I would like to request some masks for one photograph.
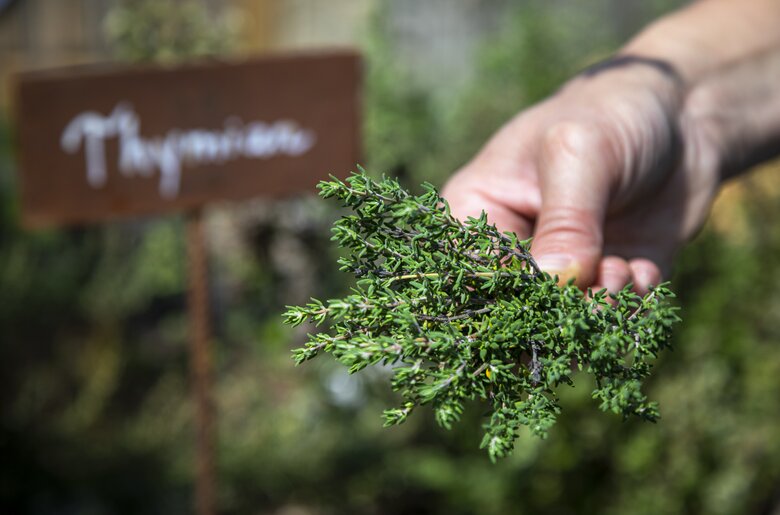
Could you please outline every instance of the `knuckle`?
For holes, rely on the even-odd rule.
[[[548,128],[543,138],[542,153],[542,161],[549,165],[543,168],[551,169],[555,173],[560,173],[565,170],[570,170],[572,174],[577,170],[587,170],[589,175],[598,176],[611,182],[619,178],[621,170],[625,167],[621,166],[622,145],[619,131],[602,123],[596,121],[588,123],[580,121],[566,121],[556,123]]]
[[[571,156],[580,157],[593,154],[602,154],[609,151],[611,147],[609,139],[602,129],[595,124],[576,121],[566,121],[553,124],[546,132],[544,138],[544,150],[551,154],[563,153]]]

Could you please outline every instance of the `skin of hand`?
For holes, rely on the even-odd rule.
[[[564,281],[574,277],[579,287],[604,287],[613,292],[631,282],[641,294],[669,272],[675,253],[702,226],[721,180],[715,133],[704,123],[697,123],[685,114],[686,91],[680,82],[652,67],[634,63],[574,78],[549,99],[517,115],[495,134],[475,158],[455,174],[442,191],[456,217],[464,218],[486,211],[490,220],[503,230],[516,232],[520,238],[534,237],[531,250],[541,268]]]
[[[534,237],[531,251],[542,268],[564,280],[574,277],[580,287],[605,287],[612,292],[631,282],[641,294],[668,274],[675,254],[702,226],[721,180],[780,152],[780,89],[776,86],[780,61],[780,2],[776,0],[700,0],[650,25],[624,47],[623,55],[636,57],[594,73],[577,76],[547,100],[519,114],[500,129],[475,158],[453,176],[443,190],[455,215],[462,218],[486,211],[494,224],[523,238]]]

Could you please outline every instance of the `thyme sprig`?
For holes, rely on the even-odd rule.
[[[570,282],[564,285],[540,270],[530,253],[530,240],[520,241],[513,233],[502,233],[487,221],[486,214],[460,222],[451,215],[448,204],[431,184],[423,184],[424,194],[413,196],[393,180],[372,181],[362,170],[345,181],[335,179],[319,184],[321,197],[336,199],[355,213],[338,219],[333,228],[333,241],[350,252],[339,260],[340,269],[358,278],[351,294],[341,299],[313,300],[308,305],[288,308],[284,322],[294,326],[307,322],[328,326],[328,331],[310,335],[307,345],[292,352],[297,364],[326,351],[354,372],[378,363],[392,367],[391,387],[402,396],[401,406],[384,412],[386,425],[403,423],[417,406],[431,404],[438,423],[447,429],[461,417],[465,400],[482,399],[489,407],[482,444],[492,460],[510,453],[521,426],[528,426],[532,433],[545,438],[560,411],[556,390],[561,384],[572,385],[575,368],[593,375],[597,385],[592,394],[602,410],[653,421],[659,417],[658,407],[641,392],[642,381],[650,374],[651,362],[668,343],[673,324],[678,321],[677,310],[666,301],[673,295],[666,285],[659,285],[643,298],[627,287],[614,295],[603,291],[583,293]]]

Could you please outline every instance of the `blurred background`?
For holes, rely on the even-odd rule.
[[[239,57],[272,51],[343,46],[359,47],[366,57],[364,139],[366,168],[398,177],[411,189],[424,180],[439,184],[478,149],[494,129],[515,112],[549,94],[572,73],[608,54],[649,21],[683,3],[675,0],[283,0],[0,0],[0,514],[75,514],[190,513],[193,505],[193,409],[189,398],[183,221],[175,215],[64,230],[26,231],[20,228],[9,77],[16,71],[87,62],[171,62],[207,56]],[[513,456],[493,466],[479,447],[482,410],[475,404],[452,432],[438,428],[424,409],[401,427],[383,430],[380,414],[395,403],[384,374],[367,372],[351,377],[325,358],[295,369],[289,353],[306,335],[281,326],[283,305],[339,295],[350,283],[337,272],[328,226],[339,214],[312,197],[214,206],[207,211],[217,361],[219,511],[228,514],[665,514],[780,514],[780,281],[780,205],[775,166],[768,165],[725,189],[705,230],[681,257],[674,280],[684,321],[677,329],[674,350],[662,357],[649,385],[649,396],[661,403],[662,420],[657,424],[626,421],[597,411],[586,380],[563,392],[563,414],[547,441],[520,436]]]

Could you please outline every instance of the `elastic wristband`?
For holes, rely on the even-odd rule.
[[[679,85],[685,84],[683,78],[673,65],[664,60],[628,54],[622,54],[613,56],[589,66],[580,72],[580,75],[587,77],[592,77],[611,69],[637,65],[649,66],[671,79]]]

